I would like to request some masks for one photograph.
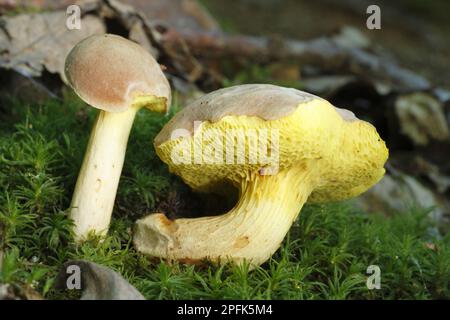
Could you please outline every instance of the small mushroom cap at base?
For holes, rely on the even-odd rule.
[[[65,66],[65,73],[70,85],[79,96],[87,103],[96,108],[110,112],[121,112],[134,105],[145,107],[161,112],[166,112],[170,105],[171,99],[170,86],[159,65],[150,53],[136,43],[119,36],[110,34],[91,36],[81,41],[71,50],[66,59]]]

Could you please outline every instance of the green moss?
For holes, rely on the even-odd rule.
[[[3,121],[0,127],[0,222],[3,227],[3,246],[5,253],[0,281],[34,288],[47,298],[62,299],[77,298],[73,292],[56,292],[51,287],[60,265],[69,259],[87,259],[109,267],[121,273],[149,299],[198,299],[203,298],[266,299],[417,299],[450,298],[450,260],[450,235],[439,236],[424,210],[412,210],[387,218],[381,215],[370,215],[357,211],[347,204],[335,204],[305,207],[281,248],[268,263],[250,273],[247,266],[230,266],[201,268],[151,261],[134,250],[131,243],[131,229],[136,219],[155,210],[171,191],[182,187],[178,180],[170,174],[154,153],[152,139],[169,118],[155,115],[143,110],[138,114],[130,139],[110,232],[104,242],[94,238],[77,248],[72,241],[71,223],[67,216],[67,210],[89,133],[96,112],[72,97],[66,97],[63,102],[51,101],[42,105],[25,105],[11,101],[0,108]],[[366,286],[368,265],[378,265],[381,269],[381,290],[368,290]]]

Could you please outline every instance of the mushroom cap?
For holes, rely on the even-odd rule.
[[[239,147],[235,147],[234,161],[227,163],[225,150],[222,155],[222,162],[210,163],[206,161],[196,162],[194,153],[200,150],[226,148],[230,133],[266,130],[268,155],[277,150],[277,170],[287,170],[295,166],[310,172],[310,181],[313,189],[308,201],[313,202],[335,201],[353,197],[365,191],[381,179],[385,172],[384,165],[388,156],[388,150],[374,127],[370,123],[357,119],[351,111],[334,107],[327,101],[311,94],[294,89],[262,84],[252,84],[225,88],[206,95],[195,101],[175,115],[161,131],[155,139],[156,152],[163,161],[168,164],[170,170],[181,177],[189,186],[198,191],[213,191],[224,190],[224,184],[238,186],[243,181],[251,179],[256,175],[263,175],[265,169],[273,167],[273,163],[263,160],[251,161],[252,148],[250,140],[245,137],[244,163],[236,161]],[[188,150],[192,155],[190,163],[173,160],[179,150]],[[214,132],[223,138],[207,140],[196,139],[208,132]],[[201,121],[194,131],[194,121]],[[276,134],[276,139],[272,138],[272,132]]]
[[[163,104],[158,109],[165,111],[169,108],[171,97],[170,86],[159,65],[150,53],[136,43],[119,36],[110,34],[93,35],[81,41],[71,50],[66,58],[65,67],[65,73],[69,84],[82,99],[93,107],[110,112],[122,112],[134,104],[141,106],[149,107],[153,104]]]

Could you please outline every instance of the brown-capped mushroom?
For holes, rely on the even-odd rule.
[[[80,98],[90,105],[100,110],[92,130],[82,166],[78,178],[72,200],[70,216],[74,221],[76,240],[82,240],[92,231],[102,235],[108,230],[124,159],[129,135],[137,111],[144,107],[156,112],[167,112],[171,100],[170,86],[159,65],[151,55],[137,44],[117,35],[105,34],[103,35],[94,35],[83,40],[74,47],[66,58],[65,69],[67,81]]]

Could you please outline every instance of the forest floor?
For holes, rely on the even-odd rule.
[[[49,101],[42,104],[26,105],[12,101],[0,109],[2,121],[0,128],[0,222],[3,226],[5,254],[0,274],[0,282],[12,284],[25,290],[32,290],[48,299],[67,299],[76,297],[78,293],[54,290],[52,285],[61,265],[69,259],[83,259],[99,263],[119,272],[148,299],[423,299],[450,298],[450,235],[440,235],[432,221],[427,217],[427,210],[416,208],[386,218],[384,214],[367,214],[353,208],[350,203],[306,206],[281,247],[269,262],[250,272],[247,266],[238,267],[233,265],[198,267],[152,261],[134,250],[131,242],[133,225],[136,219],[162,208],[168,211],[190,206],[179,202],[189,198],[189,191],[177,178],[170,174],[151,148],[153,138],[170,116],[162,117],[143,110],[138,114],[130,139],[109,235],[102,241],[94,238],[78,247],[72,241],[71,221],[66,217],[71,195],[96,112],[71,95],[62,101]],[[369,265],[378,265],[381,271],[381,290],[369,290],[366,285]]]
[[[22,293],[47,299],[71,299],[80,297],[80,291],[61,291],[54,288],[55,280],[62,265],[69,260],[81,259],[95,262],[119,272],[148,299],[450,299],[450,234],[429,217],[430,208],[411,207],[404,211],[365,212],[349,202],[305,206],[279,250],[267,263],[250,271],[247,265],[193,266],[154,260],[136,251],[131,243],[134,221],[153,212],[164,212],[170,217],[210,213],[209,202],[190,191],[180,179],[170,173],[154,152],[153,139],[163,126],[180,108],[176,91],[172,112],[164,117],[143,110],[137,115],[130,138],[113,214],[112,225],[106,238],[92,238],[81,245],[74,244],[68,208],[96,112],[72,94],[65,92],[64,98],[27,104],[16,98],[1,97],[0,110],[0,241],[0,283],[10,284]],[[276,34],[303,40],[334,34],[343,26],[352,26],[365,34],[374,45],[375,54],[396,60],[403,66],[432,80],[434,84],[448,89],[450,44],[448,38],[450,27],[446,14],[450,8],[449,1],[436,1],[432,7],[421,0],[398,0],[398,7],[383,0],[382,30],[372,31],[365,29],[366,12],[358,9],[364,1],[344,0],[337,5],[330,0],[317,1],[275,0],[265,1],[243,0],[230,7],[228,0],[202,1],[228,33],[270,36]],[[224,86],[249,82],[271,82],[266,66],[245,69],[224,82]],[[367,282],[369,277],[368,268],[374,265],[380,268],[381,289],[368,289]],[[400,9],[407,1],[410,13]],[[301,77],[294,82],[300,86]]]

